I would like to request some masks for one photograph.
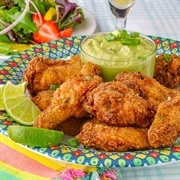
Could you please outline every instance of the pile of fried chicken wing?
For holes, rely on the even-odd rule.
[[[180,86],[180,56],[170,54],[171,62],[166,62],[162,53],[156,59],[154,78],[147,77],[139,72],[125,72],[117,74],[113,81],[107,82],[103,81],[99,67],[90,62],[86,63],[82,62],[79,55],[72,56],[70,60],[53,60],[46,58],[36,57],[29,62],[23,76],[23,81],[28,81],[28,90],[33,102],[40,108],[41,112],[34,122],[34,127],[37,127],[62,131],[67,134],[76,137],[82,145],[104,151],[112,151],[116,152],[136,150],[141,150],[172,146],[174,142],[180,134],[180,90],[176,87]],[[50,85],[57,85],[56,89],[52,90]]]

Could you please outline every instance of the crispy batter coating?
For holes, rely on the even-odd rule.
[[[172,98],[161,103],[158,107],[157,114],[156,112],[155,118],[151,126],[148,131],[148,138],[151,145],[155,148],[163,147],[167,147],[171,146],[178,137],[178,135],[180,132],[180,94],[178,94],[178,95]]]
[[[147,117],[148,117],[148,108],[147,103],[143,98],[136,94],[133,90],[129,88],[124,84],[118,81],[114,82],[106,82],[99,85],[99,86],[92,90],[87,92],[86,99],[83,103],[83,106],[86,111],[98,119],[99,119],[99,121],[107,123],[108,125],[123,126],[149,127],[150,123]]]
[[[171,62],[167,62],[164,57],[164,54],[161,54],[157,56],[156,61],[155,67],[154,78],[161,84],[167,87],[172,88],[180,87],[180,56],[173,54],[171,54],[167,55],[171,58]]]
[[[44,58],[36,58],[29,62],[28,66],[24,74],[23,80],[28,82],[28,89],[33,101],[42,111],[35,121],[33,126],[43,128],[59,130],[72,136],[76,136],[81,143],[85,146],[105,151],[114,151],[119,152],[133,150],[139,150],[171,146],[180,133],[180,91],[167,88],[163,84],[169,87],[175,87],[179,82],[179,59],[173,56],[173,61],[167,65],[163,62],[157,60],[156,68],[164,67],[160,71],[164,77],[158,80],[159,73],[155,80],[138,72],[126,72],[118,74],[113,82],[103,82],[103,79],[99,76],[100,72],[98,66],[88,63],[84,64],[78,55],[72,57],[70,61],[62,60],[52,60]],[[49,90],[50,84],[56,84],[61,86],[54,91]],[[162,81],[167,78],[167,85]],[[87,121],[90,115],[91,119]],[[167,72],[163,71],[167,68]],[[163,58],[159,56],[160,60]],[[171,76],[168,75],[169,71]]]
[[[125,72],[123,73],[119,73],[115,78],[116,81],[119,81],[123,83],[133,90],[140,96],[146,100],[149,107],[149,118],[153,121],[154,116],[157,110],[159,104],[164,101],[171,97],[174,97],[178,92],[177,90],[173,90],[165,87],[162,85],[156,80],[155,79],[144,75],[139,72]]]
[[[133,150],[137,150],[150,149],[151,147],[148,141],[147,132],[147,128],[124,127],[108,126],[107,124],[98,122],[98,120],[94,118],[84,124],[83,127],[82,131],[76,136],[80,143],[87,147],[93,148],[105,151],[110,151],[119,152]]]
[[[84,76],[80,74],[79,74],[61,84],[59,88],[56,89],[53,95],[53,97],[50,104],[47,109],[40,113],[40,114],[37,118],[34,123],[34,126],[50,129],[56,129],[57,126],[61,123],[67,119],[71,117],[82,117],[86,116],[86,112],[82,106],[82,102],[84,101],[86,92],[96,87],[101,83],[103,82],[103,80],[100,76],[96,75],[92,76]]]
[[[35,96],[30,99],[38,106],[41,111],[45,110],[50,104],[53,96],[53,93],[56,91],[52,90],[45,90],[47,91],[42,91],[40,92]]]
[[[95,75],[95,74],[99,75],[100,73],[99,69],[97,65],[93,65],[91,62],[87,63],[86,64],[82,62],[79,55],[75,55],[77,56],[72,56],[70,60],[53,60],[46,58],[37,57],[31,60],[28,64],[27,68],[24,73],[23,80],[28,82],[28,86],[27,87],[29,92],[31,96],[35,96],[38,92],[49,89],[50,85],[55,84],[55,85],[59,85],[80,72],[81,74],[86,75]]]
[[[86,121],[88,117],[78,117],[80,118],[75,117],[71,117],[67,119],[66,120],[59,124],[55,127],[55,130],[59,130],[62,131],[67,134],[71,136],[75,136],[76,135],[80,132],[81,128],[81,127],[85,121]],[[48,108],[48,107],[50,104],[53,97],[54,90],[45,90],[47,91],[42,91],[38,93],[35,97],[32,98],[32,101],[38,106],[41,111],[43,111]]]

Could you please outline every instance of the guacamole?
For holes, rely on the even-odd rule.
[[[90,61],[94,63],[95,64],[99,65],[100,69],[102,72],[102,77],[103,77],[105,81],[109,81],[113,79],[118,72],[129,71],[139,71],[148,76],[153,77],[154,72],[155,60],[155,55],[156,46],[153,42],[153,41],[146,37],[141,37],[143,36],[136,37],[136,41],[137,39],[139,43],[133,44],[127,42],[127,44],[122,44],[123,40],[119,38],[108,41],[106,37],[107,37],[107,34],[98,34],[87,38],[82,42],[81,47],[81,52],[82,60],[86,62]]]

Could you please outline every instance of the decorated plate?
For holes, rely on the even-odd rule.
[[[93,149],[88,149],[81,146],[77,148],[71,147],[64,142],[61,145],[49,148],[26,147],[36,152],[59,161],[64,161],[78,164],[87,165],[97,166],[116,167],[133,167],[140,166],[159,165],[176,161],[180,161],[180,139],[177,139],[174,143],[172,147],[168,148],[157,149],[140,151],[122,152],[105,152]],[[46,56],[52,59],[62,58],[66,58],[69,56],[74,55],[79,53],[79,47],[82,40],[85,36],[76,36],[71,38],[54,41],[40,45],[38,45],[19,54],[17,54],[6,60],[0,65],[0,84],[4,84],[8,80],[15,84],[20,83],[23,75],[23,72],[26,68],[28,63],[32,58],[37,56],[42,57]],[[166,53],[171,53],[180,55],[180,42],[174,40],[163,38],[158,37],[150,36],[157,44],[157,54]],[[17,123],[12,120],[5,111],[0,111],[0,128],[1,134],[7,136],[7,127]]]

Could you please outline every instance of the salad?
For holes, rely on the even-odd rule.
[[[67,0],[8,0],[4,0],[0,2],[0,52],[7,55],[11,55],[16,53],[19,51],[26,49],[30,46],[43,43],[62,38],[66,38],[72,36],[73,29],[76,25],[81,24],[84,19],[84,15],[82,9],[78,7],[76,3],[72,3]]]

